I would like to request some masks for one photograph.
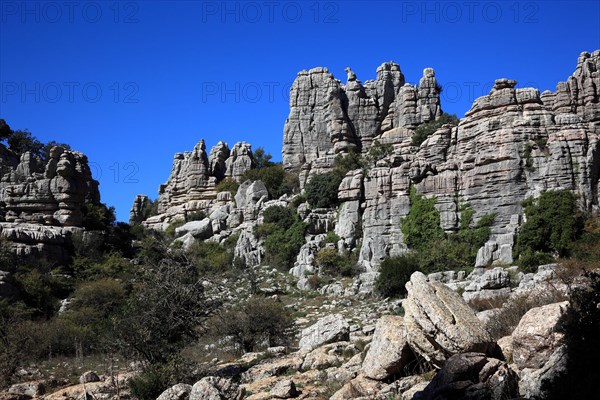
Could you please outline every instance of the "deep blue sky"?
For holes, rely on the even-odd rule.
[[[446,88],[442,95],[443,110],[463,116],[475,98],[488,92],[495,78],[505,77],[518,80],[518,86],[533,86],[549,91],[573,72],[580,52],[600,49],[600,7],[598,1],[477,1],[464,2],[379,1],[266,1],[248,2],[194,1],[77,1],[31,2],[0,0],[0,118],[6,119],[13,129],[28,129],[41,140],[65,142],[87,154],[100,185],[103,202],[116,206],[119,220],[126,220],[135,194],[144,193],[156,198],[158,186],[168,178],[174,153],[191,149],[203,137],[209,148],[221,139],[231,144],[241,140],[264,147],[280,161],[283,127],[288,111],[287,90],[300,70],[326,65],[338,79],[345,81],[344,67],[350,66],[362,81],[375,78],[376,67],[389,59],[399,63],[408,83],[417,83],[425,67],[434,67],[439,82]]]

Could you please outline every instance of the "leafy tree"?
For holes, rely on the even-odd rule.
[[[33,155],[41,157],[43,156],[42,150],[44,145],[27,130],[17,130],[12,133],[8,138],[8,146],[10,150],[15,152],[17,155],[21,155],[28,151],[32,153]]]
[[[232,268],[233,264],[233,252],[218,243],[211,241],[195,241],[187,251],[187,255],[193,265],[195,265],[201,272],[206,273],[212,272],[222,273]]]
[[[83,215],[83,225],[86,230],[109,230],[114,224],[116,220],[115,211],[114,207],[108,207],[102,203],[95,204],[88,202],[84,204],[82,209]]]
[[[140,269],[138,278],[135,282],[132,295],[127,301],[120,318],[117,322],[116,342],[121,354],[142,361],[147,365],[156,365],[167,364],[188,344],[199,337],[198,327],[202,327],[207,318],[215,312],[218,302],[207,297],[198,270],[168,254],[159,264],[154,266],[144,266]]]
[[[222,192],[226,191],[230,192],[232,196],[235,196],[239,187],[239,183],[234,179],[230,177],[227,177],[222,180],[216,185],[216,191],[218,192]]]
[[[24,334],[23,323],[28,317],[27,311],[21,306],[17,304],[9,304],[6,299],[0,299],[0,388],[7,388],[12,382],[13,376],[30,351],[27,347],[28,341],[28,336]]]
[[[7,139],[11,136],[13,132],[9,125],[8,125],[4,119],[0,119],[0,141],[3,141]]]
[[[412,146],[419,146],[430,136],[438,129],[442,127],[442,125],[447,124],[458,125],[459,120],[455,114],[451,115],[447,113],[443,113],[438,119],[423,123],[416,128],[415,132],[412,137],[411,142]]]
[[[270,167],[275,165],[275,163],[271,162],[272,156],[269,152],[268,154],[263,147],[257,147],[253,154],[254,164],[255,168],[260,169]]]
[[[522,203],[526,216],[526,220],[519,231],[517,238],[516,252],[519,257],[520,264],[526,268],[533,268],[537,262],[551,260],[552,256],[569,257],[574,243],[580,236],[583,230],[583,219],[577,208],[576,196],[567,190],[543,192],[538,199],[529,198]]]

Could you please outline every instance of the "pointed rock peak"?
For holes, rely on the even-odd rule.
[[[509,88],[510,89],[515,87],[517,83],[516,80],[511,80],[506,78],[503,78],[495,80],[494,86],[492,90],[498,90],[505,89]]]
[[[435,77],[435,73],[433,68],[425,68],[423,71],[423,77],[430,78]]]
[[[356,74],[352,71],[350,67],[346,67],[345,70],[345,71],[347,74],[347,81],[356,81],[357,79]]]

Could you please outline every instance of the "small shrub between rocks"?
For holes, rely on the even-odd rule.
[[[375,291],[384,297],[398,297],[406,295],[405,283],[410,280],[410,276],[419,269],[419,264],[417,258],[412,254],[405,254],[400,256],[388,258],[383,261],[380,267],[380,273],[375,283]]]

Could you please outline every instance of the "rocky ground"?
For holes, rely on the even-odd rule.
[[[287,398],[310,399],[432,399],[452,390],[472,393],[475,398],[503,399],[534,396],[563,369],[564,348],[562,334],[555,329],[567,306],[567,286],[577,284],[579,278],[557,265],[541,266],[536,274],[524,274],[512,268],[477,269],[467,276],[464,272],[424,275],[416,272],[407,285],[408,295],[404,300],[377,299],[367,296],[344,296],[297,290],[291,276],[266,267],[260,270],[262,292],[275,296],[294,311],[299,330],[297,346],[273,348],[238,356],[203,341],[190,350],[207,376],[192,385],[178,384],[161,395],[160,400],[183,399],[268,399]],[[56,389],[62,382],[51,376],[14,385],[0,397],[7,400],[37,398],[59,400],[89,396],[100,399],[129,398],[126,381],[137,372],[122,368],[106,375],[87,372],[81,376],[79,384]],[[249,285],[243,283],[225,294],[233,303],[248,296]],[[221,292],[228,282],[214,282]],[[529,310],[517,306],[528,300]]]

